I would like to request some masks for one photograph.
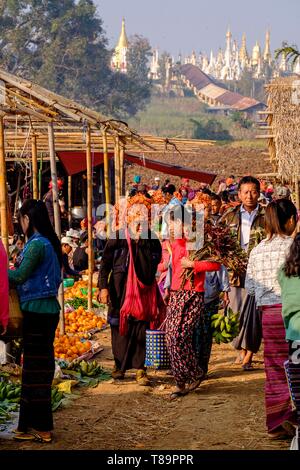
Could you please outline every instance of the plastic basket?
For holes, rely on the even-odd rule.
[[[88,295],[88,288],[80,288],[81,293],[86,296]],[[95,292],[96,292],[97,288],[94,288],[93,286],[92,291],[93,296]]]
[[[65,288],[72,287],[74,284],[74,279],[72,278],[68,278],[63,280],[63,284]]]
[[[170,369],[170,362],[166,344],[165,331],[159,330],[146,330],[146,351],[145,366],[156,369]]]

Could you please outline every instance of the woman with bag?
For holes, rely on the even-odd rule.
[[[173,375],[177,386],[170,396],[171,400],[184,395],[198,387],[205,376],[205,372],[199,363],[207,363],[204,357],[201,362],[197,352],[194,336],[197,329],[201,339],[202,351],[209,351],[206,345],[209,339],[205,326],[204,307],[204,296],[205,272],[210,271],[219,271],[221,263],[206,261],[193,261],[188,258],[188,244],[190,237],[189,231],[192,226],[192,220],[189,224],[189,216],[187,212],[180,210],[170,214],[171,233],[180,234],[180,238],[176,237],[171,246],[172,250],[172,274],[170,298],[167,310],[166,327],[166,341]],[[182,278],[184,270],[193,268],[193,283],[189,280],[184,282]]]
[[[112,350],[114,355],[115,367],[111,377],[123,380],[126,370],[137,369],[136,378],[139,385],[150,385],[144,366],[146,350],[146,331],[154,321],[158,327],[161,321],[160,314],[163,304],[156,280],[157,267],[161,260],[162,252],[160,241],[150,229],[147,208],[145,213],[142,209],[140,214],[136,214],[136,220],[126,229],[121,229],[116,232],[114,238],[110,238],[105,247],[101,261],[98,284],[100,290],[99,297],[100,303],[109,304],[108,320],[111,327]],[[142,202],[136,205],[143,206]]]
[[[265,218],[265,229],[267,238],[261,241],[251,252],[247,269],[245,287],[250,295],[255,295],[256,305],[262,309],[262,333],[264,341],[264,360],[266,377],[265,394],[266,416],[266,422],[269,438],[276,438],[285,436],[291,432],[295,420],[295,416],[292,410],[290,396],[284,366],[284,362],[288,359],[289,348],[285,338],[285,332],[282,314],[282,303],[281,290],[278,280],[278,272],[284,263],[293,241],[292,235],[296,227],[297,215],[297,209],[291,201],[286,199],[270,202],[266,209]]]
[[[26,200],[19,211],[19,222],[27,240],[23,251],[18,259],[18,265],[15,270],[8,270],[9,280],[12,285],[17,287],[21,309],[23,313],[23,345],[24,349],[23,358],[22,383],[19,420],[18,427],[14,436],[16,440],[27,441],[52,442],[51,431],[53,427],[53,422],[51,404],[51,388],[55,367],[53,342],[59,319],[60,306],[57,300],[58,289],[61,282],[62,255],[60,242],[51,224],[45,203],[35,200]]]

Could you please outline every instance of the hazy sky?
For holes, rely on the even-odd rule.
[[[242,32],[246,32],[248,53],[257,39],[263,46],[266,28],[271,28],[271,45],[272,51],[280,46],[283,40],[287,40],[291,44],[297,44],[300,48],[300,0],[158,0],[93,0],[98,7],[99,14],[103,21],[110,46],[114,46],[120,33],[122,17],[125,16],[127,35],[140,34],[148,38],[153,47],[159,47],[160,51],[166,50],[177,57],[179,50],[183,54],[189,54],[194,48],[197,53],[200,51],[209,53],[212,48],[215,52],[220,46],[224,48],[226,29],[230,26],[233,36],[240,44]]]

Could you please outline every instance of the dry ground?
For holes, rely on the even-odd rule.
[[[234,144],[222,145],[216,145],[202,148],[197,155],[193,155],[181,157],[178,153],[172,154],[163,154],[155,156],[145,155],[146,157],[168,163],[205,171],[217,174],[216,183],[219,177],[233,175],[237,177],[250,174],[255,175],[263,173],[272,173],[273,171],[268,156],[264,154],[267,150],[264,148],[252,148],[235,142]],[[147,184],[152,183],[153,178],[159,173],[136,166],[131,166],[126,171],[126,180],[129,185],[132,181],[134,175],[139,174],[142,176],[142,182]],[[161,184],[169,176],[161,173],[159,175],[161,179]],[[180,182],[180,179],[172,176],[171,179],[177,186]],[[197,187],[197,183],[191,182],[193,186]]]
[[[124,381],[110,381],[101,383],[97,388],[85,390],[79,399],[74,401],[71,405],[54,413],[55,423],[54,441],[50,444],[28,443],[19,443],[10,439],[0,439],[0,449],[5,450],[53,449],[58,450],[130,450],[134,449],[165,450],[284,450],[289,448],[290,441],[272,441],[267,437],[265,427],[264,394],[264,372],[261,352],[255,357],[255,370],[247,372],[242,371],[239,366],[233,364],[236,354],[230,345],[214,345],[210,365],[209,378],[193,393],[174,401],[169,401],[169,395],[173,384],[172,377],[163,371],[149,373],[153,387],[141,387],[134,382],[134,371],[130,371]],[[105,350],[98,354],[98,361],[110,370],[113,366],[109,330],[104,330],[100,335]]]

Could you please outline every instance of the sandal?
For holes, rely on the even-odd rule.
[[[248,363],[242,365],[242,369],[245,371],[254,370],[254,368],[252,364]]]
[[[15,440],[24,441],[34,441],[44,443],[48,443],[52,442],[52,438],[50,434],[49,437],[47,437],[42,435],[38,432],[32,432],[28,433],[16,433],[16,435],[14,437]]]
[[[205,373],[203,373],[202,376],[193,382],[188,386],[188,390],[191,391],[192,391],[198,388],[203,380],[205,379]]]
[[[187,389],[183,390],[179,390],[175,391],[170,394],[170,400],[173,400],[186,395],[189,393],[189,390],[185,390]]]
[[[35,441],[35,436],[33,434],[27,433],[20,433],[15,431],[14,430],[15,434],[13,437],[15,440],[24,441]]]

